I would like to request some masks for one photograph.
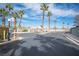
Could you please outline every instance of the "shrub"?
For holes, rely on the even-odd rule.
[[[26,29],[22,30],[22,32],[29,32],[27,31],[29,30]]]

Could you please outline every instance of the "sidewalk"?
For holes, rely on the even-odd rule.
[[[75,44],[79,46],[79,37],[78,37],[74,35],[69,33],[65,33],[64,36],[68,39]]]
[[[21,39],[14,39],[16,40],[13,39],[9,41],[6,39],[7,40],[1,43],[0,44],[1,45],[9,43],[20,40]]]

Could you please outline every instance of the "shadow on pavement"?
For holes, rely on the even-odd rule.
[[[24,43],[24,41],[21,41],[17,40],[17,41],[6,44],[0,45],[0,55],[3,55],[7,53],[11,50],[13,49],[13,53],[12,51],[11,55],[14,55],[15,51],[22,46],[18,45]]]
[[[10,56],[14,56],[15,55],[16,56],[15,52],[20,48],[22,48],[20,49],[20,52],[16,52],[19,53],[19,56],[79,56],[79,50],[72,47],[72,46],[69,46],[64,44],[69,44],[69,42],[65,41],[63,39],[57,38],[56,37],[47,37],[47,36],[43,36],[43,35],[36,35],[36,37],[31,40],[36,41],[37,40],[38,42],[40,42],[41,46],[38,47],[38,45],[37,46],[35,45],[35,46],[32,45],[28,50],[27,46],[25,45],[26,47],[21,46],[21,44],[27,43],[27,40],[26,41],[25,40],[21,40],[21,41],[16,41],[17,42],[10,43],[6,45],[0,46],[1,49],[0,49],[0,55],[4,55],[9,52],[9,51],[12,50],[11,54],[10,54]],[[42,48],[44,49],[41,51]],[[41,47],[43,47],[41,48]],[[30,43],[29,43],[30,44]],[[33,43],[34,44],[34,43]],[[40,48],[40,49],[39,49]]]

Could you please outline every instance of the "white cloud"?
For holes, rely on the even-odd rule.
[[[71,9],[69,10],[59,9],[55,8],[53,4],[50,4],[49,7],[50,12],[51,11],[53,15],[60,16],[74,16],[79,14],[79,12],[77,12]]]
[[[33,4],[27,4],[29,3],[25,4],[27,7],[27,9],[30,8],[37,13],[40,13],[40,4],[35,4],[37,3]]]
[[[58,9],[54,7],[54,4],[49,4],[49,9],[52,13],[53,15],[60,16],[74,16],[79,14],[79,12],[77,12],[71,9],[69,10]],[[34,13],[40,14],[41,12],[40,8],[40,4],[24,4],[28,7],[26,8],[30,8],[34,11],[36,12]]]
[[[24,16],[23,14],[23,18],[27,18],[31,19],[40,20],[38,19],[42,17],[39,16],[38,18],[37,16],[31,17],[27,15],[29,14],[25,14]]]

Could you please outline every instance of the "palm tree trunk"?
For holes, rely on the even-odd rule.
[[[14,39],[16,39],[16,32],[15,34],[16,30],[16,18],[14,18]]]
[[[48,16],[48,30],[50,33],[50,16]]]
[[[5,25],[5,16],[2,16],[2,26],[4,29]]]
[[[14,18],[14,30],[16,30],[16,18]]]
[[[42,23],[42,32],[44,32],[44,14],[45,12],[43,10],[43,14]]]
[[[2,30],[3,38],[5,41],[5,16],[2,16]]]

